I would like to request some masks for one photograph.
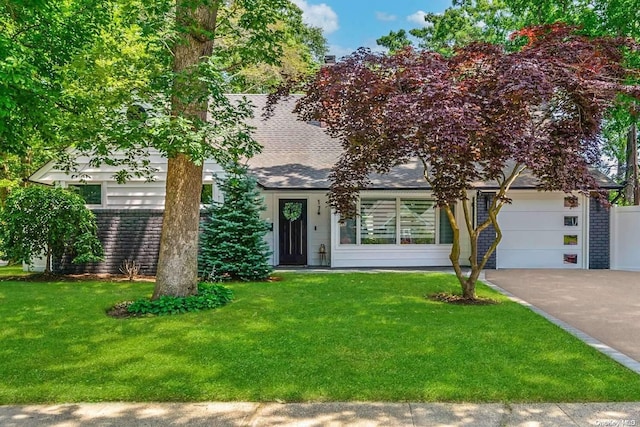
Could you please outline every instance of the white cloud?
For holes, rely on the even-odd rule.
[[[303,21],[307,24],[312,26],[321,28],[324,34],[331,34],[339,29],[338,16],[332,8],[325,3],[315,4],[310,4],[305,0],[292,0],[294,4],[300,8],[303,12]]]
[[[430,24],[425,21],[426,12],[420,10],[407,17],[407,21],[419,25],[417,26],[425,27],[429,25]]]
[[[397,20],[397,16],[395,15],[389,14],[385,12],[376,12],[376,19],[380,21],[387,22],[395,21]]]

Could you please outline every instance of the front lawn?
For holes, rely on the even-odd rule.
[[[502,304],[489,306],[458,306],[424,299],[426,294],[459,290],[454,276],[444,274],[368,273],[352,274],[329,273],[325,274],[280,274],[282,281],[267,283],[236,283],[228,285],[235,292],[235,301],[218,310],[175,316],[117,319],[106,317],[105,312],[113,303],[151,295],[152,283],[66,281],[45,283],[25,281],[0,281],[0,404],[107,401],[420,401],[520,402],[557,401],[640,401],[640,377],[612,361],[526,309],[481,286],[478,294],[501,300]]]

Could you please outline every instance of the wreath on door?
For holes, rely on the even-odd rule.
[[[296,202],[286,202],[284,205],[283,214],[286,219],[292,222],[300,218],[302,213],[302,203]]]

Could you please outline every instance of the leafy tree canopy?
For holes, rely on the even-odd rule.
[[[0,61],[0,83],[7,82],[12,91],[0,94],[0,106],[10,106],[0,117],[11,117],[10,128],[0,129],[0,152],[23,153],[20,148],[31,129],[44,129],[38,135],[42,141],[54,135],[59,147],[72,147],[76,150],[62,152],[59,165],[73,175],[77,170],[73,154],[80,153],[92,158],[91,166],[109,165],[118,168],[116,178],[120,183],[134,177],[153,179],[154,173],[147,158],[150,150],[155,149],[168,158],[165,210],[155,297],[166,295],[183,296],[197,291],[197,233],[203,161],[208,158],[224,164],[250,157],[260,150],[245,121],[253,112],[247,101],[232,102],[224,95],[232,91],[262,91],[279,82],[278,74],[300,75],[310,72],[325,49],[325,43],[319,30],[303,25],[300,9],[288,0],[180,0],[176,1],[112,0],[69,0],[62,2],[47,2],[40,0],[20,0],[15,5],[3,3],[0,21],[9,31],[0,38],[0,53],[10,50]],[[11,46],[16,40],[21,42],[15,50]],[[43,104],[31,108],[36,99]]]
[[[342,141],[345,152],[331,174],[330,202],[344,217],[353,216],[359,190],[366,187],[370,172],[384,173],[415,158],[423,162],[427,180],[439,205],[446,209],[454,231],[454,245],[451,258],[466,296],[474,298],[475,279],[501,238],[496,215],[508,200],[507,192],[514,181],[526,168],[539,180],[541,189],[590,192],[598,187],[588,167],[600,157],[599,142],[600,129],[606,109],[613,104],[621,91],[640,97],[640,86],[624,86],[629,71],[623,67],[621,48],[637,49],[630,40],[619,38],[590,38],[576,34],[573,28],[560,25],[527,28],[520,32],[524,49],[509,53],[502,46],[485,43],[474,43],[458,50],[450,58],[437,53],[407,48],[390,55],[376,54],[361,50],[345,58],[335,66],[323,69],[307,87],[307,94],[296,107],[304,120],[321,119],[327,123],[329,133]],[[450,206],[469,199],[467,193],[477,181],[497,183],[499,189],[486,222],[474,226],[465,202],[465,223],[471,238],[471,277],[465,277],[458,266],[460,252],[458,226]],[[491,224],[496,229],[497,238],[489,252],[477,258],[477,236]]]
[[[73,108],[62,95],[61,69],[98,36],[100,22],[107,16],[107,2],[92,0],[79,0],[60,2],[53,2],[37,0],[20,0],[0,2],[0,88],[0,153],[25,154],[34,135],[45,140],[56,140],[57,136],[54,119],[64,110]]]
[[[517,40],[509,39],[511,33],[527,26],[562,22],[578,27],[581,34],[592,36],[622,36],[640,40],[640,17],[636,0],[454,0],[451,7],[440,14],[426,14],[426,27],[408,31],[415,39],[410,38],[405,30],[394,32],[379,39],[377,43],[392,50],[415,42],[421,47],[450,55],[459,47],[474,41],[483,41],[504,44],[507,49],[515,50],[521,47]],[[621,99],[621,103],[609,111],[602,131],[603,153],[607,158],[616,160],[618,168],[616,175],[621,182],[627,182],[626,199],[634,198],[630,195],[633,185],[629,172],[637,158],[632,158],[629,143],[637,132],[637,108],[630,99]],[[629,69],[640,69],[640,55],[628,51],[624,58]],[[602,168],[607,174],[612,175],[610,166],[603,163]]]

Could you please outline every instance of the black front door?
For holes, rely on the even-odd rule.
[[[303,199],[281,199],[279,202],[279,265],[307,265],[307,200]]]

